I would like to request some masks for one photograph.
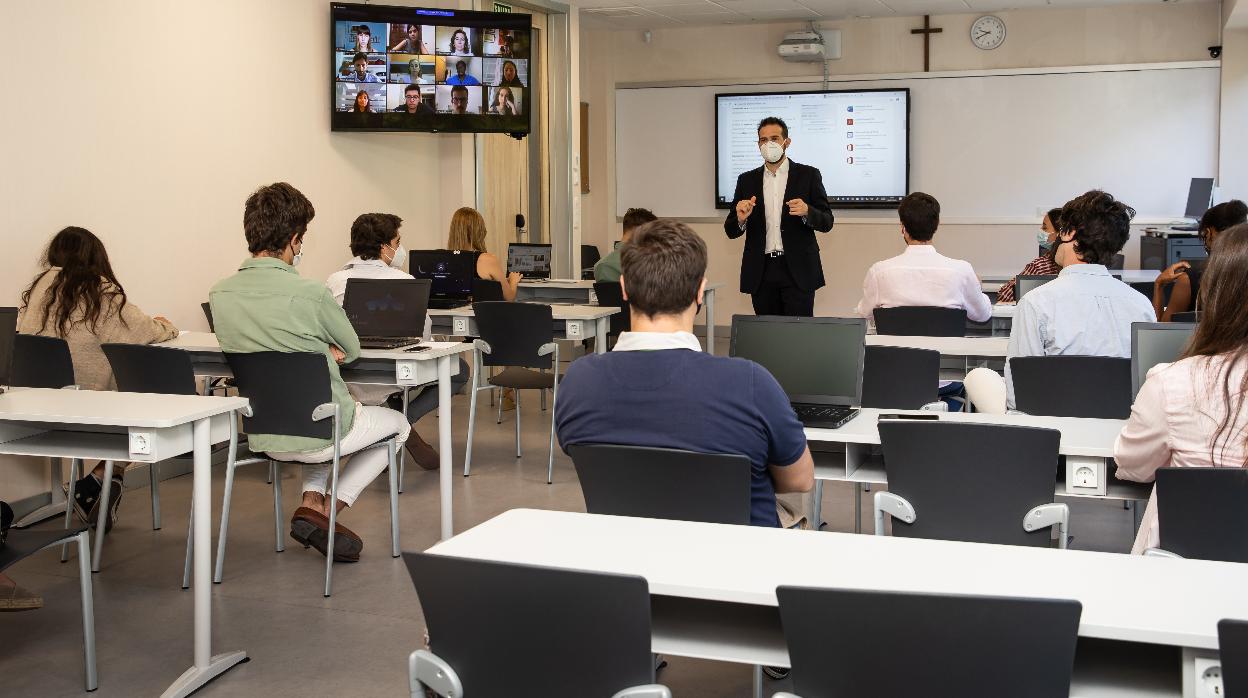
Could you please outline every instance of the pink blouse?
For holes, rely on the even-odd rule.
[[[1224,355],[1210,357],[1192,357],[1170,364],[1161,364],[1151,369],[1132,407],[1131,415],[1116,441],[1114,452],[1118,465],[1117,478],[1140,482],[1153,482],[1157,468],[1164,467],[1244,467],[1246,454],[1245,437],[1248,433],[1248,403],[1241,409],[1229,431],[1211,456],[1213,434],[1227,413],[1227,405],[1223,397],[1223,374],[1227,361]],[[1159,526],[1156,509],[1156,493],[1154,488],[1131,553],[1138,554],[1151,547],[1160,547]],[[1235,404],[1246,368],[1241,365],[1234,369],[1231,378],[1231,406]]]

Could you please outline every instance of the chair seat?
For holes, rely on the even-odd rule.
[[[303,461],[287,460],[276,458],[266,453],[256,453],[248,451],[257,460],[266,460],[279,463],[285,463],[305,465],[314,465],[319,463],[310,463]],[[380,440],[373,443],[349,454],[341,454],[345,457],[383,446],[396,438],[392,436]],[[332,454],[331,457],[319,462],[320,463],[328,463],[332,462]],[[237,462],[241,463],[244,459],[240,456]]]
[[[519,367],[508,367],[496,375],[488,379],[489,384],[500,387],[518,389],[552,389],[554,385],[554,373],[544,373],[531,369]]]
[[[12,565],[52,544],[71,539],[88,528],[85,525],[66,529],[36,530],[12,530],[8,533],[6,543],[0,550],[0,573]]]

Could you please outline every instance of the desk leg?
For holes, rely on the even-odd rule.
[[[24,528],[44,520],[64,513],[69,509],[69,505],[62,489],[61,475],[62,471],[62,462],[60,458],[49,459],[49,484],[50,502],[29,513],[12,524],[13,528]]]
[[[162,694],[162,698],[181,698],[189,695],[236,664],[248,659],[245,651],[235,651],[211,656],[212,617],[211,608],[211,460],[210,418],[194,421],[193,430],[194,455],[192,500],[193,524],[194,665],[182,675]]]
[[[595,353],[604,354],[607,352],[607,336],[609,328],[610,320],[609,316],[600,318],[595,321]]]
[[[714,335],[715,326],[714,313],[715,290],[709,289],[704,292],[705,318],[705,330],[706,336],[705,341],[706,353],[714,355],[714,344],[715,340]]]
[[[753,698],[764,698],[764,683],[762,667],[761,665],[755,665],[753,668],[752,694]]]
[[[437,358],[439,400],[438,405],[438,447],[440,462],[440,505],[441,521],[440,540],[447,540],[453,536],[452,502],[452,425],[450,369],[452,359],[457,359],[456,354]]]

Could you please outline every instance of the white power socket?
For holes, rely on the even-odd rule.
[[[1199,657],[1194,659],[1194,668],[1195,690],[1194,694],[1196,698],[1225,698],[1220,663],[1220,659]]]
[[[410,381],[415,379],[414,368],[409,362],[398,362],[396,366],[398,380],[403,381]]]
[[[1080,466],[1075,470],[1074,477],[1074,486],[1082,488],[1095,488],[1098,486],[1096,470],[1088,466]]]

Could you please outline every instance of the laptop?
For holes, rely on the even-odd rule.
[[[1133,400],[1138,393],[1146,378],[1148,371],[1159,363],[1172,363],[1180,358],[1187,343],[1195,330],[1196,324],[1179,322],[1159,323],[1148,323],[1139,322],[1131,324],[1131,350],[1132,394]]]
[[[475,264],[476,258],[472,254],[446,250],[414,250],[409,253],[409,271],[417,279],[428,279],[431,283],[428,308],[443,309],[465,306],[471,301],[472,283],[476,273]]]
[[[347,284],[342,307],[360,339],[361,347],[367,349],[391,349],[419,344],[422,337],[431,283],[428,279],[350,279]]]
[[[507,269],[508,273],[518,272],[526,279],[548,279],[551,274],[551,259],[552,245],[536,243],[510,243],[508,247],[508,258]]]
[[[1025,294],[1057,278],[1057,275],[1018,275],[1016,278],[1016,291],[1015,296],[1016,300],[1021,300]]]
[[[1197,222],[1212,205],[1213,198],[1214,178],[1191,178],[1184,217],[1192,222],[1185,222],[1171,226],[1172,230],[1184,232],[1197,232],[1199,227]]]
[[[1,307],[0,312],[0,392],[10,385],[13,351],[17,325],[18,309],[14,307]]]
[[[805,426],[834,429],[841,427],[858,414],[862,391],[862,375],[865,352],[866,319],[860,318],[754,316],[735,315],[733,319],[730,355],[752,360],[766,368],[777,380],[785,391],[798,418]]]

